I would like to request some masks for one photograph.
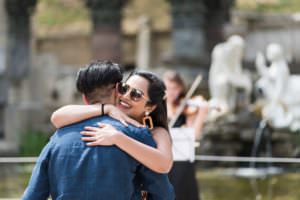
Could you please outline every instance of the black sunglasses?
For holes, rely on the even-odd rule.
[[[136,102],[141,100],[143,97],[146,101],[147,100],[144,95],[144,93],[140,90],[133,88],[127,84],[122,82],[119,82],[117,86],[117,90],[119,94],[124,95],[128,93],[126,92],[130,92],[130,99]]]

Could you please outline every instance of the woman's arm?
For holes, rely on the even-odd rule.
[[[157,128],[153,129],[152,133],[154,139],[157,144],[157,148],[152,147],[144,144],[118,131],[110,125],[106,124],[100,124],[101,128],[91,127],[86,127],[86,131],[81,132],[81,134],[89,137],[83,137],[82,140],[90,142],[86,145],[92,146],[107,145],[115,145],[133,157],[147,167],[152,170],[159,173],[168,173],[171,168],[173,163],[171,139],[169,133],[165,129],[161,128]]]
[[[201,135],[202,135],[202,131],[205,120],[208,113],[208,106],[204,106],[206,107],[200,107],[197,113],[193,123],[193,127],[195,131],[195,138],[196,140],[200,139]]]
[[[74,123],[93,117],[101,115],[101,107],[98,103],[93,105],[70,105],[64,106],[60,108],[54,112],[53,113],[51,117],[51,121],[53,125],[57,128],[60,128],[67,125]]]
[[[187,121],[186,123],[187,127],[191,127],[194,129],[195,135],[195,139],[197,140],[201,138],[203,126],[207,116],[209,110],[209,106],[207,101],[205,101],[202,97],[197,99],[198,103],[198,110],[194,115],[190,116],[187,117]]]
[[[84,120],[90,118],[101,115],[101,104],[94,104],[92,105],[69,105],[61,107],[52,114],[51,119],[52,124],[57,128],[60,128],[64,126]],[[139,127],[142,125],[129,117],[113,105],[109,104],[105,104],[104,109],[104,114],[107,114],[113,118],[117,119],[118,120],[126,126],[128,125],[127,122],[136,126]]]

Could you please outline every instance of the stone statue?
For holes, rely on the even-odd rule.
[[[256,59],[256,65],[258,73],[261,77],[256,83],[256,88],[258,92],[264,97],[264,104],[262,110],[262,117],[268,121],[270,125],[276,128],[289,128],[294,131],[300,129],[300,75],[291,75],[281,46],[278,44],[273,43],[273,44],[268,45],[266,53],[267,58],[271,64],[268,68],[265,63],[265,59],[262,53],[258,53]]]
[[[243,38],[237,35],[232,35],[226,42],[218,44],[214,48],[212,52],[212,61],[209,73],[209,87],[211,98],[210,103],[214,106],[221,108],[217,113],[212,112],[212,118],[215,118],[230,112],[234,111],[237,101],[238,90],[243,90],[245,94],[245,100],[248,104],[250,94],[252,89],[252,85],[250,77],[242,68],[242,60],[244,48],[244,42]]]

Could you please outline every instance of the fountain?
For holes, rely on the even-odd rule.
[[[267,179],[268,181],[268,192],[267,190],[268,195],[268,199],[272,200],[272,181],[271,176],[278,175],[284,172],[282,168],[277,167],[273,167],[272,162],[268,162],[266,167],[256,167],[256,162],[254,161],[250,161],[249,166],[249,168],[238,168],[234,174],[235,176],[250,179],[250,182],[252,190],[255,195],[255,199],[258,200],[262,198],[262,195],[259,189],[258,183],[257,180],[258,178],[263,179]],[[266,154],[268,157],[272,157],[272,129],[266,120],[262,119],[256,131],[253,145],[251,155],[251,157],[257,157],[257,152],[258,154],[260,144],[262,143],[262,139],[265,139],[266,145]]]
[[[212,62],[209,75],[209,87],[211,95],[210,103],[218,105],[222,109],[221,113],[211,113],[205,126],[203,132],[203,136],[198,153],[206,155],[233,156],[261,156],[257,153],[273,156],[291,157],[294,153],[294,145],[291,141],[292,134],[284,134],[297,127],[299,111],[297,102],[299,98],[292,98],[299,93],[292,93],[296,88],[296,82],[297,76],[288,74],[287,83],[272,85],[272,76],[277,68],[285,69],[289,73],[287,65],[282,58],[281,50],[274,43],[267,48],[267,56],[271,63],[270,67],[265,67],[262,55],[259,55],[256,62],[260,65],[257,68],[261,78],[256,82],[254,91],[259,91],[265,95],[263,99],[259,98],[256,102],[250,102],[250,97],[252,93],[252,83],[255,79],[255,74],[251,74],[242,68],[243,39],[239,36],[231,36],[226,42],[216,45],[212,53]],[[239,176],[260,176],[257,170],[252,173],[248,171],[239,171]],[[259,152],[259,147],[265,137],[267,147],[263,152]],[[270,165],[268,171],[263,173],[264,175],[280,173],[280,170],[270,171]],[[282,83],[284,79],[279,77],[285,75],[281,70],[278,74],[279,79],[278,83]],[[291,123],[287,124],[285,116],[293,116]],[[234,167],[241,167],[241,163],[235,162]],[[255,167],[252,163],[249,168]],[[286,126],[278,126],[283,124]]]
[[[223,112],[219,113],[212,113],[206,125],[202,142],[200,148],[201,153],[207,155],[207,154],[229,156],[247,156],[250,154],[253,158],[261,156],[272,158],[273,154],[279,148],[278,144],[282,144],[287,141],[291,141],[291,134],[285,134],[285,139],[281,141],[275,138],[284,133],[290,133],[300,128],[300,114],[299,109],[300,102],[298,97],[294,98],[300,93],[298,86],[300,82],[300,76],[290,75],[288,67],[283,55],[283,51],[280,45],[276,44],[270,44],[267,48],[267,57],[270,61],[271,65],[267,68],[263,55],[259,53],[256,60],[256,65],[258,73],[260,77],[255,85],[255,92],[260,94],[256,104],[250,104],[249,97],[251,92],[252,86],[251,76],[244,72],[241,65],[242,61],[243,39],[238,36],[233,36],[225,42],[217,45],[212,52],[212,62],[210,73],[209,87],[211,94],[211,102],[220,106]],[[272,162],[258,164],[254,161],[249,160],[249,166],[243,166],[237,162],[235,167],[243,167],[228,173],[234,176],[249,179],[252,190],[257,200],[262,198],[261,188],[258,185],[258,179],[263,179],[267,181],[268,187],[267,191],[269,200],[273,195],[272,177],[285,172],[282,167],[275,167]],[[238,104],[238,90],[245,91],[244,100],[240,107]],[[290,150],[280,155],[284,157],[291,156],[293,151],[293,145],[289,145]],[[257,115],[258,105],[261,106],[261,115]],[[236,45],[238,48],[232,48]],[[275,151],[273,147],[275,143]]]

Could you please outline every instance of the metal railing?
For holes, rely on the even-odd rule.
[[[204,161],[225,162],[247,162],[268,163],[300,163],[300,158],[296,158],[276,157],[248,157],[228,156],[222,156],[202,155],[195,155],[195,160],[200,161]],[[0,164],[17,163],[34,163],[36,162],[38,157],[0,157]]]

